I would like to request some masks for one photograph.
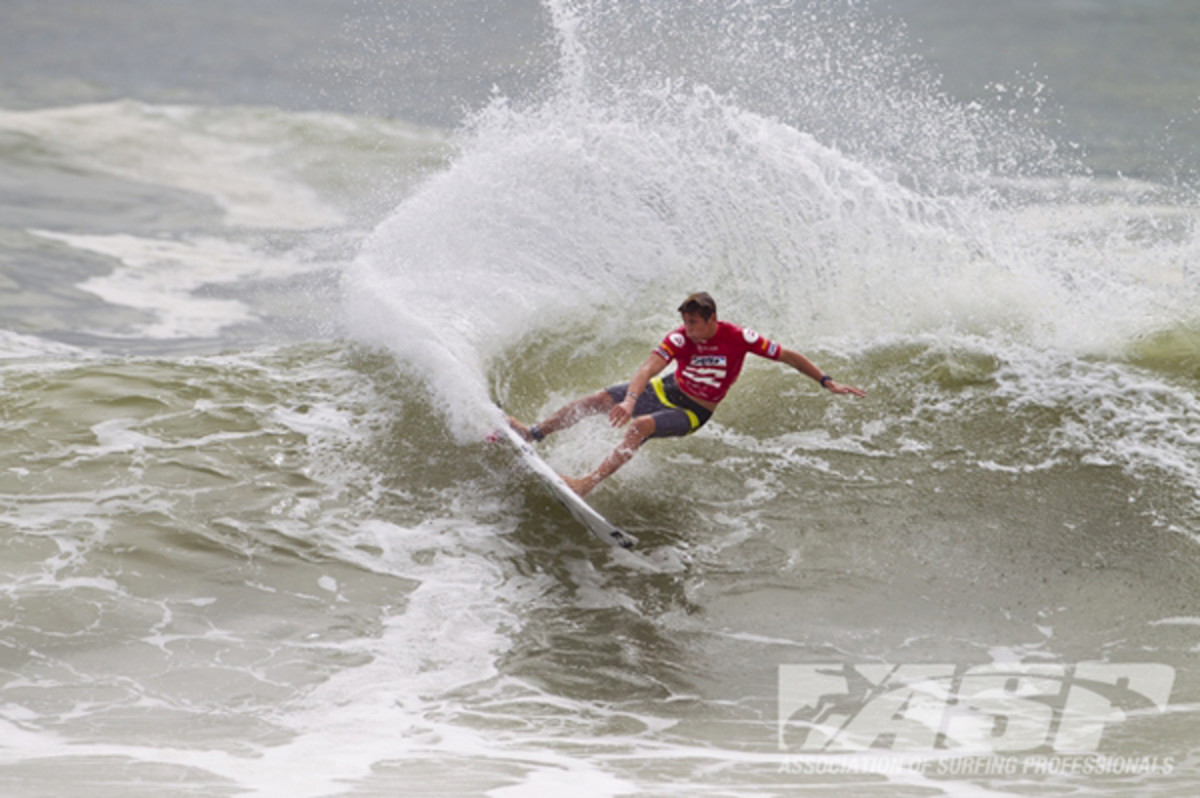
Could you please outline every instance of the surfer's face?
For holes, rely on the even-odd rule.
[[[718,322],[715,314],[707,319],[697,313],[685,313],[681,314],[686,336],[694,342],[699,343],[706,341],[716,333]]]

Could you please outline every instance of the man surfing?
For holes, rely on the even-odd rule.
[[[607,413],[613,426],[629,425],[622,442],[590,474],[563,478],[578,495],[585,496],[632,458],[647,439],[690,435],[704,425],[738,378],[747,353],[785,363],[836,394],[867,395],[861,389],[836,383],[803,355],[737,325],[718,320],[715,300],[706,291],[689,295],[678,309],[683,324],[668,334],[640,366],[628,383],[613,386],[569,403],[541,422],[527,427],[514,419],[509,422],[527,441],[536,442],[553,433],[568,428],[588,416]],[[658,376],[673,359],[676,363],[674,375]]]

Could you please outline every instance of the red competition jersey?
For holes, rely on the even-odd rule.
[[[656,352],[667,360],[676,360],[676,382],[687,395],[713,403],[721,402],[740,374],[745,357],[749,353],[777,361],[781,353],[780,345],[761,336],[756,332],[728,322],[719,322],[716,333],[706,342],[698,344],[687,338],[682,325],[664,337]]]

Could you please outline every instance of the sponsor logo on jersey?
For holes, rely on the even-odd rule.
[[[681,333],[676,332],[669,335],[668,339],[673,346],[678,349],[683,348],[685,344],[685,336]]]
[[[726,375],[725,369],[699,369],[690,367],[683,372],[683,376],[693,384],[709,386],[718,390],[722,388]]]
[[[683,370],[683,376],[693,384],[708,386],[718,390],[722,388],[728,374],[727,363],[727,355],[693,355],[689,365]]]
[[[753,345],[759,341],[761,337],[757,332],[751,329],[745,329],[743,332],[744,339],[748,344]]]

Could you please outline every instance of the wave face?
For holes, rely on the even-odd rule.
[[[1192,5],[1162,0],[1153,15],[1091,3],[971,4],[912,0],[912,34],[866,3],[460,0],[453,3],[357,3],[344,30],[331,32],[326,3],[294,3],[271,35],[298,54],[327,32],[339,77],[320,96],[348,105],[345,79],[366,99],[462,122],[445,131],[334,108],[302,112],[273,106],[278,88],[246,64],[265,64],[257,20],[273,2],[190,4],[195,52],[110,63],[102,25],[75,56],[115,86],[159,85],[158,101],[105,96],[102,86],[38,73],[47,12],[72,25],[79,5],[49,0],[23,20],[30,46],[11,50],[29,86],[60,99],[0,110],[0,499],[0,793],[17,796],[648,795],[780,793],[1181,795],[1197,793],[1196,629],[1200,622],[1200,337],[1195,180],[1168,161],[1135,171],[1106,166],[1153,161],[1156,127],[1132,112],[1098,159],[1063,136],[1052,87],[1009,78],[975,102],[946,91],[996,52],[960,53],[946,75],[913,53],[939,17],[962,45],[971,25],[1017,25],[1013,43],[1072,41],[1049,52],[1106,101],[1185,96],[1169,109],[1189,108],[1200,89],[1180,66],[1197,30]],[[715,293],[723,315],[800,351],[869,398],[833,397],[782,366],[754,359],[712,421],[693,437],[651,443],[588,500],[638,539],[659,570],[596,543],[507,451],[482,439],[505,411],[535,420],[576,395],[625,379],[677,319],[673,307],[697,288]],[[612,450],[621,434],[594,418],[539,445],[556,469],[579,474]],[[96,3],[93,11],[161,32],[162,2]],[[1165,84],[1133,79],[1153,59],[1142,41],[1183,41]],[[1098,73],[1080,53],[1120,45],[1126,69]],[[126,35],[120,53],[164,51],[164,39]],[[497,90],[460,107],[493,67]],[[918,691],[885,679],[926,674]],[[815,750],[846,772],[821,772]]]
[[[754,3],[709,12],[675,4],[598,4],[547,3],[562,54],[559,75],[531,97],[495,99],[462,130],[452,165],[411,195],[370,235],[344,281],[351,327],[361,339],[385,343],[429,378],[458,430],[466,434],[513,342],[565,332],[598,339],[653,340],[680,296],[700,287],[717,294],[725,315],[799,346],[862,348],[920,335],[948,343],[977,339],[1078,356],[1126,358],[1160,336],[1193,336],[1197,328],[1194,219],[1174,188],[1097,178],[1063,155],[1037,124],[1041,109],[954,104],[891,28],[839,2],[773,9]]]
[[[573,396],[625,378],[675,320],[672,308],[692,289],[714,292],[724,315],[810,354],[830,372],[871,391],[866,402],[831,400],[782,370],[754,364],[706,431],[692,439],[647,447],[592,500],[650,543],[684,555],[684,574],[659,582],[616,572],[610,562],[594,573],[550,557],[540,566],[564,579],[525,619],[500,670],[535,690],[539,707],[565,699],[574,710],[612,700],[633,715],[595,723],[637,729],[636,739],[690,761],[699,740],[736,738],[738,724],[773,711],[745,695],[773,696],[779,664],[861,658],[954,663],[1121,658],[1116,627],[1178,653],[1175,632],[1191,621],[1200,501],[1198,402],[1197,219],[1192,188],[1093,173],[1074,149],[1054,139],[1052,110],[1037,86],[1014,87],[990,103],[952,101],[900,32],[850,3],[727,4],[718,10],[679,3],[547,2],[544,7],[561,54],[557,74],[526,96],[497,96],[459,131],[450,166],[411,193],[369,236],[343,281],[351,330],[358,339],[385,347],[424,386],[453,440],[468,449],[497,417],[491,401],[526,419],[540,418]],[[598,422],[582,425],[542,448],[551,463],[567,473],[588,470],[616,441]],[[529,505],[515,538],[532,551],[562,552]],[[653,754],[634,754],[663,783],[702,785]],[[753,762],[721,754],[723,778],[754,770]],[[702,730],[722,701],[734,705],[719,731]],[[607,739],[623,751],[638,747],[619,733]],[[1114,601],[1131,610],[1117,622]]]

